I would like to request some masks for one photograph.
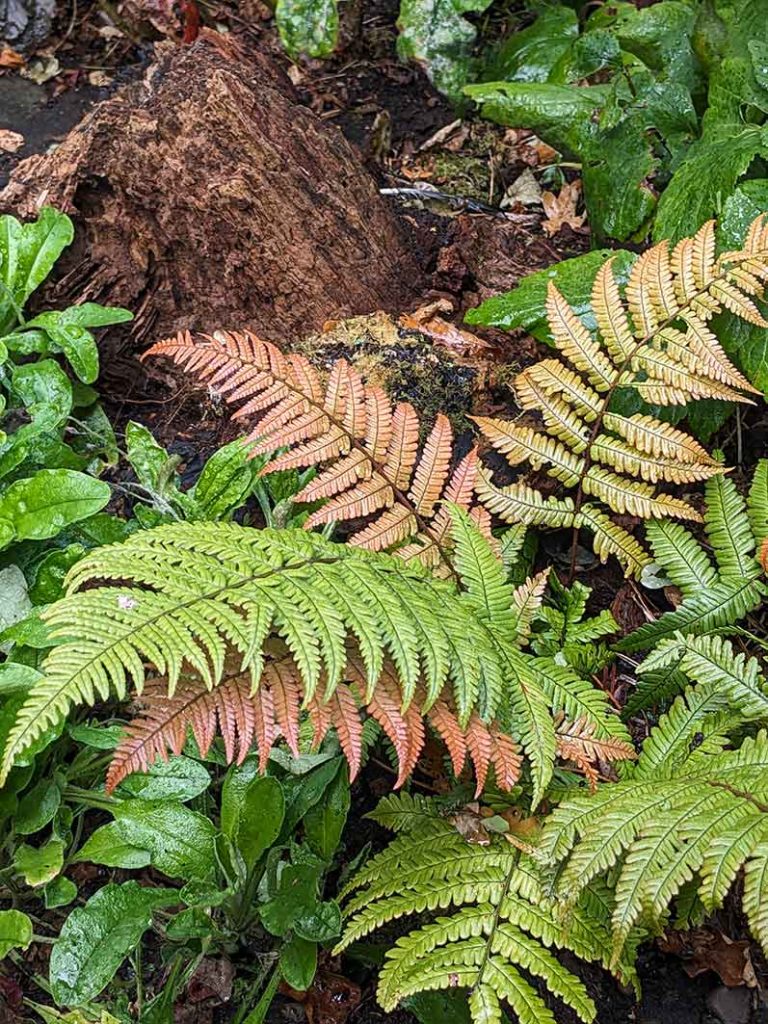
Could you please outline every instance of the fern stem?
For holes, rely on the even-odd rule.
[[[504,902],[507,897],[512,880],[518,869],[518,856],[514,856],[507,875],[506,875],[500,897],[495,907],[482,958],[478,966],[477,978],[473,986],[473,991],[482,984],[484,972],[487,966],[491,953],[492,946],[499,923]]]

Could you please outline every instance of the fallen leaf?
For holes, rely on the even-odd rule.
[[[545,232],[550,236],[557,234],[565,224],[578,231],[583,225],[586,219],[586,214],[577,214],[576,210],[581,194],[581,182],[577,180],[571,183],[565,183],[557,196],[550,192],[543,192],[541,198],[545,213],[545,218],[542,223]]]
[[[11,68],[23,67],[25,61],[23,56],[6,44],[0,45],[0,67]]]
[[[59,61],[56,57],[52,57],[41,58],[33,60],[20,71],[21,76],[32,81],[38,85],[42,85],[58,75],[61,69]]]
[[[197,1003],[214,1000],[216,1004],[222,1004],[228,1002],[231,998],[235,972],[232,963],[226,958],[217,958],[207,957],[202,960],[192,976],[187,989],[188,998],[190,1003]]]
[[[88,81],[90,85],[97,87],[105,87],[110,85],[113,80],[112,76],[102,71],[92,71],[88,73]]]
[[[438,304],[433,303],[410,314],[403,314],[399,319],[400,326],[408,330],[416,330],[432,339],[435,343],[444,347],[455,353],[466,356],[470,356],[485,352],[491,347],[486,341],[435,314],[435,309]]]
[[[360,1004],[362,992],[359,986],[344,976],[320,966],[309,990],[305,992],[294,990],[283,981],[280,986],[280,992],[302,1005],[308,1024],[345,1024],[349,1017]]]
[[[750,988],[758,986],[750,953],[750,943],[745,940],[734,941],[721,932],[704,927],[681,932],[671,932],[658,941],[661,950],[681,957],[686,973],[692,978],[710,970],[717,973],[724,985],[731,987],[745,985]]]
[[[24,143],[24,136],[17,132],[6,129],[0,129],[0,152],[7,152],[12,153],[17,151]]]
[[[542,191],[531,169],[527,167],[514,182],[510,185],[500,203],[501,209],[506,209],[518,203],[524,206],[542,205]]]

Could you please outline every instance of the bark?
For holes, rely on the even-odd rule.
[[[272,340],[285,342],[320,327],[325,320],[380,310],[399,310],[419,292],[420,274],[399,223],[354,150],[337,130],[297,103],[290,81],[276,65],[260,54],[245,55],[224,38],[208,32],[191,46],[159,45],[158,58],[141,83],[131,85],[93,109],[54,152],[19,163],[0,199],[0,210],[31,217],[41,205],[50,204],[72,213],[78,229],[76,243],[65,259],[65,273],[54,289],[56,301],[94,301],[129,307],[136,314],[135,337],[144,342],[186,327],[207,330],[248,326]]]

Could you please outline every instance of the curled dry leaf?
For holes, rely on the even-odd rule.
[[[581,196],[581,181],[577,180],[571,183],[564,184],[558,195],[548,192],[543,192],[541,198],[546,217],[542,223],[543,228],[548,235],[552,236],[558,233],[565,224],[576,230],[582,228],[586,219],[586,214],[577,214],[576,210]]]
[[[0,68],[18,68],[23,66],[25,62],[23,56],[8,45],[4,43],[0,45]]]

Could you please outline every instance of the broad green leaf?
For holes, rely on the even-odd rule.
[[[466,323],[497,327],[505,330],[524,329],[538,339],[553,344],[547,321],[545,308],[548,282],[553,281],[577,314],[591,328],[596,327],[590,304],[591,290],[598,270],[609,257],[613,257],[613,273],[620,285],[625,285],[636,256],[624,250],[599,249],[555,264],[551,267],[526,276],[512,291],[491,297],[476,308],[468,311],[465,316]]]
[[[344,758],[335,757],[302,776],[283,779],[283,788],[285,796],[285,817],[282,830],[282,836],[287,838],[291,836],[297,824],[311,808],[321,800],[327,789],[333,781]]]
[[[61,791],[59,787],[52,779],[44,778],[21,798],[14,824],[18,835],[30,835],[39,831],[52,821],[61,804]]]
[[[267,776],[253,779],[243,793],[234,840],[249,872],[253,869],[263,854],[276,840],[280,833],[285,815],[285,800],[282,787],[277,779]]]
[[[411,1012],[421,1024],[434,1024],[438,1021],[442,1024],[473,1024],[465,992],[458,990],[443,990],[435,992],[426,991],[410,997],[403,1001],[403,1007]]]
[[[126,796],[144,800],[175,800],[185,802],[199,795],[207,789],[210,783],[210,775],[204,766],[191,758],[183,756],[172,756],[168,761],[160,760],[153,763],[147,772],[130,774],[120,785],[116,795],[121,798]]]
[[[0,497],[0,520],[5,519],[13,524],[18,539],[44,540],[55,536],[71,523],[88,517],[99,511],[108,503],[111,493],[109,485],[85,474],[66,469],[38,470],[33,476],[13,482]]]
[[[6,661],[0,667],[0,696],[6,696],[12,694],[26,694],[29,689],[43,678],[43,674],[30,666],[19,663]],[[0,593],[2,593],[2,581],[0,572]]]
[[[174,466],[170,455],[154,438],[148,429],[135,421],[130,421],[126,426],[125,437],[128,460],[140,483],[152,492],[160,492],[171,480],[175,480]]]
[[[44,891],[44,902],[46,909],[53,909],[68,905],[73,902],[77,895],[78,891],[77,885],[65,876],[61,875],[47,884]]]
[[[280,951],[280,971],[287,984],[298,991],[306,991],[311,985],[315,975],[317,964],[317,944],[294,934],[282,947]]]
[[[247,453],[248,449],[242,440],[237,440],[218,450],[208,459],[192,492],[194,500],[194,513],[189,517],[194,519],[217,520],[222,519],[240,506],[250,493],[253,483],[253,463],[248,460]]]
[[[250,754],[241,765],[232,765],[227,772],[222,788],[221,796],[220,815],[221,830],[228,839],[234,841],[238,830],[246,792],[254,780],[261,778],[258,767],[258,760],[256,756]]]
[[[13,371],[11,393],[14,400],[24,406],[36,426],[50,428],[62,425],[70,413],[72,406],[72,386],[66,375],[58,364],[53,360],[47,359],[15,367]]]
[[[27,949],[32,940],[33,934],[32,922],[27,915],[15,909],[9,910],[0,910],[0,959],[4,958],[13,949]]]
[[[128,310],[120,307],[106,307],[96,303],[87,302],[69,307],[60,314],[60,323],[77,325],[86,328],[96,328],[131,321],[134,315]]]
[[[35,605],[50,604],[64,595],[64,581],[69,570],[82,556],[86,551],[82,545],[76,544],[48,552],[37,565],[34,575],[34,581],[30,589],[30,597]]]
[[[118,804],[114,809],[116,832],[119,837],[133,846],[151,851],[153,867],[171,877],[205,880],[212,877],[215,871],[214,841],[217,831],[208,818],[175,801],[154,801],[133,799]]]
[[[342,762],[335,777],[326,790],[322,799],[307,811],[304,817],[304,828],[305,838],[314,852],[327,862],[331,861],[340,841],[350,807],[350,791],[347,764]]]
[[[178,903],[177,890],[143,888],[132,880],[121,885],[110,883],[95,893],[84,906],[74,909],[65,921],[51,955],[50,966],[50,983],[54,1000],[61,1006],[79,1006],[95,998],[111,981],[123,960],[130,954],[152,922],[152,910]]]
[[[64,354],[79,379],[86,384],[92,384],[98,376],[99,366],[98,350],[93,334],[78,323],[65,320],[66,313],[46,312],[29,321],[27,327],[44,330],[52,343],[51,351]]]
[[[16,321],[28,298],[47,277],[64,248],[72,242],[74,235],[72,223],[68,216],[49,207],[44,207],[35,222],[23,224],[10,215],[0,216],[0,335],[5,334]]]
[[[88,724],[82,723],[69,726],[68,731],[71,737],[79,743],[95,749],[110,751],[114,750],[124,735],[124,728],[119,725],[108,726],[100,723]]]
[[[27,698],[26,692],[19,691],[0,704],[0,750],[5,749],[8,736],[16,721],[19,712]],[[64,727],[63,721],[47,728],[29,749],[22,752],[15,760],[16,767],[26,767],[32,765],[37,755],[45,749],[61,735]]]
[[[214,937],[217,930],[209,914],[202,907],[191,907],[183,910],[172,917],[165,927],[165,936],[174,941],[184,941],[197,938],[202,939]]]
[[[324,901],[308,907],[294,919],[293,927],[296,934],[308,941],[326,943],[340,934],[342,921],[340,908],[335,901]]]
[[[32,887],[38,887],[49,882],[59,874],[63,867],[64,853],[64,842],[57,838],[53,838],[40,847],[35,847],[25,844],[20,845],[16,850],[13,863],[14,872],[22,876],[26,884]]]
[[[86,861],[115,868],[139,869],[150,865],[153,857],[149,851],[124,840],[118,832],[116,822],[111,822],[102,826],[92,833],[73,859],[76,862]]]
[[[264,926],[272,935],[285,936],[293,929],[299,919],[315,910],[318,904],[317,891],[319,872],[318,868],[307,864],[288,864],[283,869],[275,896],[261,907],[260,916]]]
[[[339,25],[337,0],[277,0],[275,8],[275,18],[281,41],[289,55],[293,57],[303,54],[313,57],[324,57],[332,53],[337,44]]]
[[[555,67],[578,36],[578,20],[575,12],[565,6],[557,5],[540,9],[534,22],[527,27],[509,34],[489,56],[482,72],[482,78],[488,81],[547,82]]]
[[[93,459],[101,459],[106,466],[113,466],[118,463],[120,455],[114,430],[101,404],[97,402],[88,408],[76,412],[70,421],[71,428],[76,432],[72,438],[71,443],[73,450]]]
[[[398,22],[399,36],[397,42],[398,55],[404,60],[413,59],[423,65],[436,88],[456,102],[461,100],[463,88],[469,79],[472,64],[471,53],[477,30],[464,16],[470,13],[481,13],[489,7],[491,0],[401,0]]]

